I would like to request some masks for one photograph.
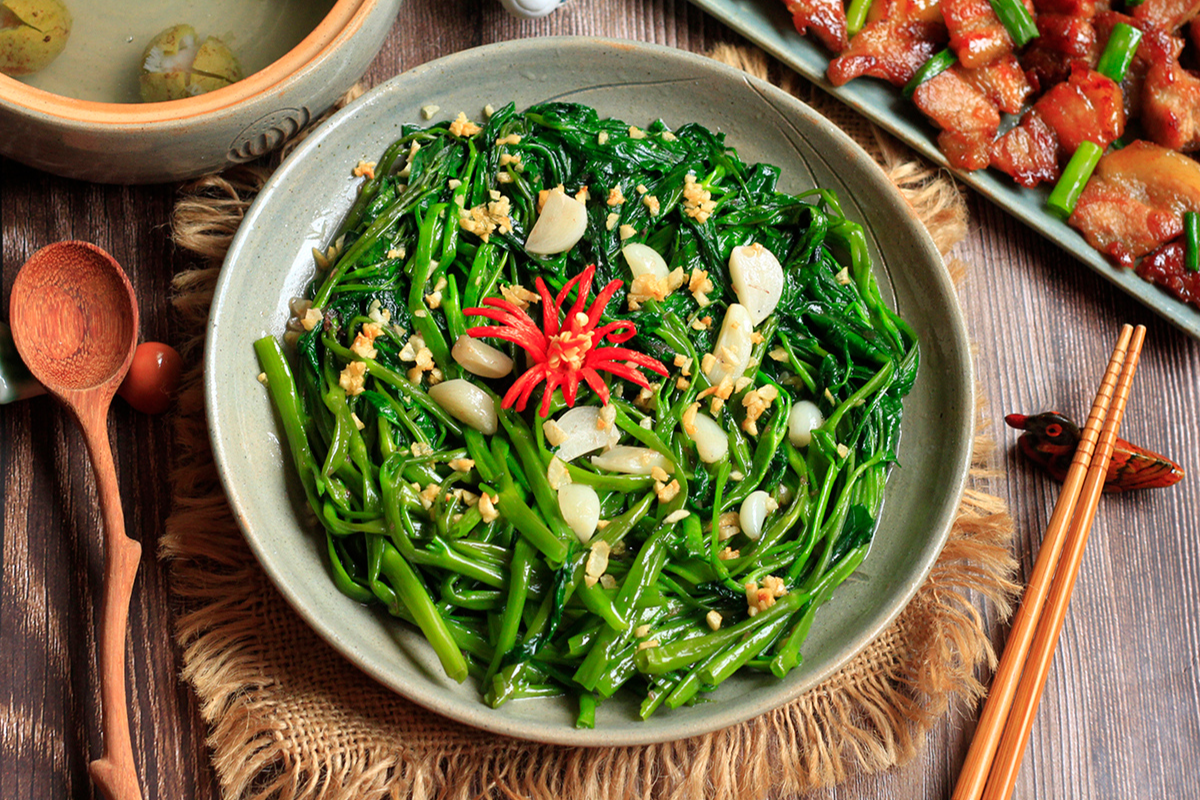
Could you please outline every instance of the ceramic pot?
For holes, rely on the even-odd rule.
[[[392,26],[401,0],[338,0],[317,26],[281,58],[234,84],[201,96],[161,103],[111,103],[71,99],[0,75],[0,154],[58,175],[96,182],[131,184],[165,182],[193,177],[256,158],[280,146],[327,109],[367,70]]]

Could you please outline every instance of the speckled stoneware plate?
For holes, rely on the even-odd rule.
[[[957,178],[1017,218],[1191,336],[1200,338],[1200,311],[1137,276],[1133,270],[1118,268],[1087,244],[1086,240],[1073,228],[1047,212],[1044,207],[1050,188],[1025,189],[995,170],[964,172],[952,169],[936,145],[936,128],[896,89],[882,81],[864,78],[836,88],[824,78],[831,55],[808,37],[797,35],[783,0],[691,0],[695,4],[739,32],[826,91],[914,148],[930,161],[951,170]]]
[[[847,662],[885,628],[908,602],[934,562],[948,534],[968,469],[974,411],[972,367],[965,328],[950,280],[931,239],[881,171],[848,137],[794,98],[725,65],[677,50],[631,42],[568,38],[546,38],[508,42],[456,54],[401,75],[365,95],[313,133],[271,179],[247,215],[227,257],[212,309],[206,354],[206,395],[214,453],[232,506],[252,548],[283,595],[323,638],[360,668],[404,696],[439,713],[500,734],[573,745],[630,745],[696,735],[751,718],[795,698]],[[714,702],[659,713],[646,722],[637,720],[638,698],[621,695],[601,705],[594,730],[575,730],[573,701],[522,699],[494,711],[483,704],[473,682],[458,686],[444,676],[432,651],[415,630],[377,610],[357,605],[334,589],[323,554],[325,541],[314,530],[267,394],[258,382],[252,343],[259,336],[284,332],[288,298],[300,294],[314,273],[311,248],[327,243],[357,189],[350,172],[360,159],[375,160],[406,123],[421,123],[421,106],[439,105],[439,119],[513,101],[520,107],[551,99],[591,104],[604,114],[642,125],[660,117],[673,128],[691,120],[725,133],[744,159],[781,165],[781,189],[796,192],[820,185],[837,191],[849,215],[865,223],[884,293],[921,335],[922,366],[915,388],[907,400],[899,466],[889,479],[884,511],[871,553],[855,578],[843,585],[819,614],[804,650],[804,665],[783,681],[756,675],[728,679],[713,695]]]

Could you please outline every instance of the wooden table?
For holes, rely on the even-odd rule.
[[[961,296],[978,352],[976,366],[1010,477],[1003,491],[1018,522],[1017,547],[1027,572],[1058,488],[1014,454],[1001,414],[1051,408],[1084,414],[1120,322],[1144,323],[1150,330],[1123,432],[1127,437],[1173,455],[1191,471],[1183,483],[1170,490],[1107,498],[1102,506],[1015,796],[1019,798],[1155,798],[1200,796],[1193,777],[1200,754],[1200,481],[1200,343],[1190,339],[986,201],[970,196],[971,233],[957,253],[971,265]],[[55,404],[42,399],[0,408],[0,478],[4,486],[0,539],[0,798],[91,797],[86,764],[99,753],[94,626],[101,574],[95,489],[79,431]],[[146,798],[181,800],[218,797],[195,698],[180,681],[167,581],[155,547],[171,505],[166,480],[173,450],[170,420],[139,415],[118,401],[110,426],[129,532],[146,546],[129,622],[133,729]],[[167,224],[176,187],[109,187],[67,181],[0,159],[0,216],[3,304],[19,267],[38,247],[65,238],[89,239],[109,250],[126,267],[141,303],[143,339],[177,341],[168,300],[169,277],[187,262],[170,244]],[[367,78],[373,84],[436,57],[489,42],[536,35],[579,34],[640,39],[700,52],[719,42],[741,39],[683,0],[577,0],[540,22],[521,22],[507,16],[496,1],[409,0]],[[973,728],[975,712],[960,707],[936,725],[921,756],[903,768],[853,782],[818,797],[948,798]],[[984,612],[999,644],[1005,632],[990,609]]]

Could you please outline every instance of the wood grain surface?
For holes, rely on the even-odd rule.
[[[989,203],[970,195],[971,230],[956,253],[970,265],[961,298],[978,351],[976,366],[1009,477],[997,490],[1008,499],[1018,524],[1017,549],[1028,572],[1058,487],[1015,455],[1015,432],[1003,430],[1002,413],[1056,410],[1085,415],[1120,323],[1143,323],[1149,330],[1121,436],[1172,456],[1189,471],[1183,482],[1172,488],[1103,499],[1014,798],[1200,798],[1195,775],[1200,756],[1200,416],[1200,346]],[[0,798],[97,798],[86,765],[100,753],[96,641],[101,572],[97,495],[82,436],[68,414],[45,397],[0,408],[0,749]],[[129,677],[134,748],[146,800],[211,800],[219,796],[195,699],[178,678],[180,659],[173,642],[168,584],[155,549],[171,504],[166,480],[172,455],[170,419],[142,416],[118,401],[109,421],[128,532],[145,546],[130,613]],[[0,309],[5,317],[12,282],[23,261],[44,244],[72,237],[95,242],[113,254],[128,272],[140,302],[142,339],[178,343],[168,298],[170,276],[188,263],[170,244],[167,225],[176,187],[107,187],[67,181],[0,158]],[[741,39],[683,0],[575,0],[543,21],[519,21],[506,15],[497,0],[409,0],[366,79],[372,84],[444,54],[495,41],[542,35],[593,35],[637,39],[698,51]],[[822,798],[948,798],[966,750],[977,712],[960,706],[934,728],[921,755],[907,766],[813,795]],[[1000,643],[1005,632],[988,609],[983,616]]]

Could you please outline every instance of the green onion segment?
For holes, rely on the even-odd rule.
[[[905,97],[911,98],[917,87],[948,69],[957,62],[957,56],[949,49],[945,49],[930,57],[904,86],[902,90]]]
[[[1024,4],[1021,0],[990,0],[992,8],[1013,41],[1016,48],[1020,48],[1039,36],[1039,32],[1035,22]]]
[[[1113,28],[1107,44],[1097,64],[1097,71],[1119,84],[1123,81],[1127,70],[1135,55],[1142,37],[1142,31],[1125,23],[1117,23]]]
[[[1184,215],[1185,256],[1184,261],[1186,268],[1193,272],[1200,272],[1200,215],[1193,211],[1187,211]]]
[[[846,12],[847,35],[851,37],[859,33],[864,25],[872,4],[872,0],[852,0]]]
[[[1098,145],[1090,141],[1083,141],[1069,161],[1059,180],[1051,192],[1046,204],[1052,213],[1064,220],[1070,217],[1081,194],[1103,153],[1103,149]]]

